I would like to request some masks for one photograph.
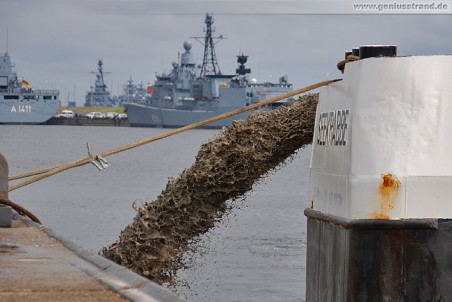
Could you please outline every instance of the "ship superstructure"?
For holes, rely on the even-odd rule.
[[[146,100],[145,104],[126,103],[125,106],[128,112],[129,123],[133,126],[164,127],[178,127],[187,125],[273,97],[292,91],[292,84],[288,83],[287,76],[281,77],[279,83],[259,83],[254,79],[250,79],[251,69],[244,67],[248,57],[242,54],[237,57],[238,67],[235,74],[226,75],[221,73],[217,60],[214,47],[214,39],[222,40],[223,36],[213,37],[213,15],[207,14],[205,20],[205,39],[195,38],[204,45],[203,65],[197,65],[192,51],[192,44],[187,41],[183,43],[184,53],[179,57],[178,62],[172,62],[172,71],[168,74],[157,74],[156,79],[152,87],[152,96]],[[216,128],[229,125],[233,120],[245,118],[249,113],[239,115],[210,124],[205,127]],[[269,110],[290,100],[286,99],[260,110]]]
[[[131,76],[124,87],[123,85],[123,89],[124,93],[118,97],[119,102],[119,106],[122,106],[123,103],[128,103],[132,102],[133,103],[144,104],[147,96],[148,98],[152,92],[152,86],[147,86],[142,82],[138,83],[140,84],[135,84]]]
[[[105,83],[104,75],[107,74],[103,70],[103,63],[102,59],[98,59],[98,72],[91,72],[96,75],[96,78],[94,86],[91,86],[91,90],[86,94],[85,101],[85,107],[98,106],[114,106],[115,104],[114,100],[111,96],[109,91],[107,90],[107,86]]]

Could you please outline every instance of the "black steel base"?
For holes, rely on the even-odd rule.
[[[340,217],[324,214],[307,208],[304,213],[308,218],[307,236],[308,240],[307,255],[307,268],[306,301],[452,301],[452,219],[418,219],[396,220],[348,220]]]

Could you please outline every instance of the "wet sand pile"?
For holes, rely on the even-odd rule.
[[[202,145],[192,166],[181,173],[177,179],[169,179],[166,189],[154,201],[139,208],[135,220],[122,231],[118,241],[102,249],[101,255],[158,283],[171,282],[171,276],[181,265],[179,256],[186,250],[193,239],[209,230],[214,224],[227,210],[226,201],[240,197],[252,188],[253,184],[268,172],[276,167],[302,147],[312,143],[316,107],[318,98],[318,94],[310,94],[302,97],[298,100],[272,111],[252,113],[246,120],[236,121],[229,127],[223,129],[208,142]]]

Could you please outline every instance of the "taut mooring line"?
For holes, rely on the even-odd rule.
[[[90,155],[75,161],[61,164],[56,166],[32,171],[11,176],[8,180],[15,180],[28,177],[30,178],[20,183],[8,187],[8,192],[12,191],[51,176],[72,168],[82,166],[89,163],[95,162],[106,157],[144,145],[173,135],[199,127],[248,111],[273,103],[277,101],[297,95],[322,87],[341,80],[342,79],[335,79],[316,83],[294,91],[289,93],[270,98],[264,101],[247,106],[201,121],[162,133],[158,135],[113,149],[104,152],[96,155]]]

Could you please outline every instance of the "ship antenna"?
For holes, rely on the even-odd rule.
[[[6,27],[6,54],[8,54],[8,43],[9,39],[8,34],[8,27]]]
[[[99,74],[100,76],[101,84],[101,88],[102,86],[103,91],[106,91],[107,87],[105,83],[104,76],[104,75],[109,74],[111,73],[109,72],[104,72],[103,69],[103,63],[102,59],[98,59],[98,71],[96,72],[93,71],[90,73],[95,74]]]
[[[200,77],[204,77],[207,75],[217,75],[221,74],[221,72],[216,57],[214,45],[220,41],[225,38],[221,35],[218,37],[213,37],[212,34],[215,30],[212,25],[213,23],[213,19],[211,14],[207,13],[206,15],[205,22],[206,26],[204,30],[206,35],[203,37],[190,37],[195,39],[203,45],[204,45],[204,52],[203,63],[201,68]],[[214,39],[216,41],[214,44]]]
[[[101,77],[102,87],[104,90],[105,92],[106,86],[106,85],[104,81],[103,66],[103,64],[102,59],[99,59],[98,64],[98,71]]]

